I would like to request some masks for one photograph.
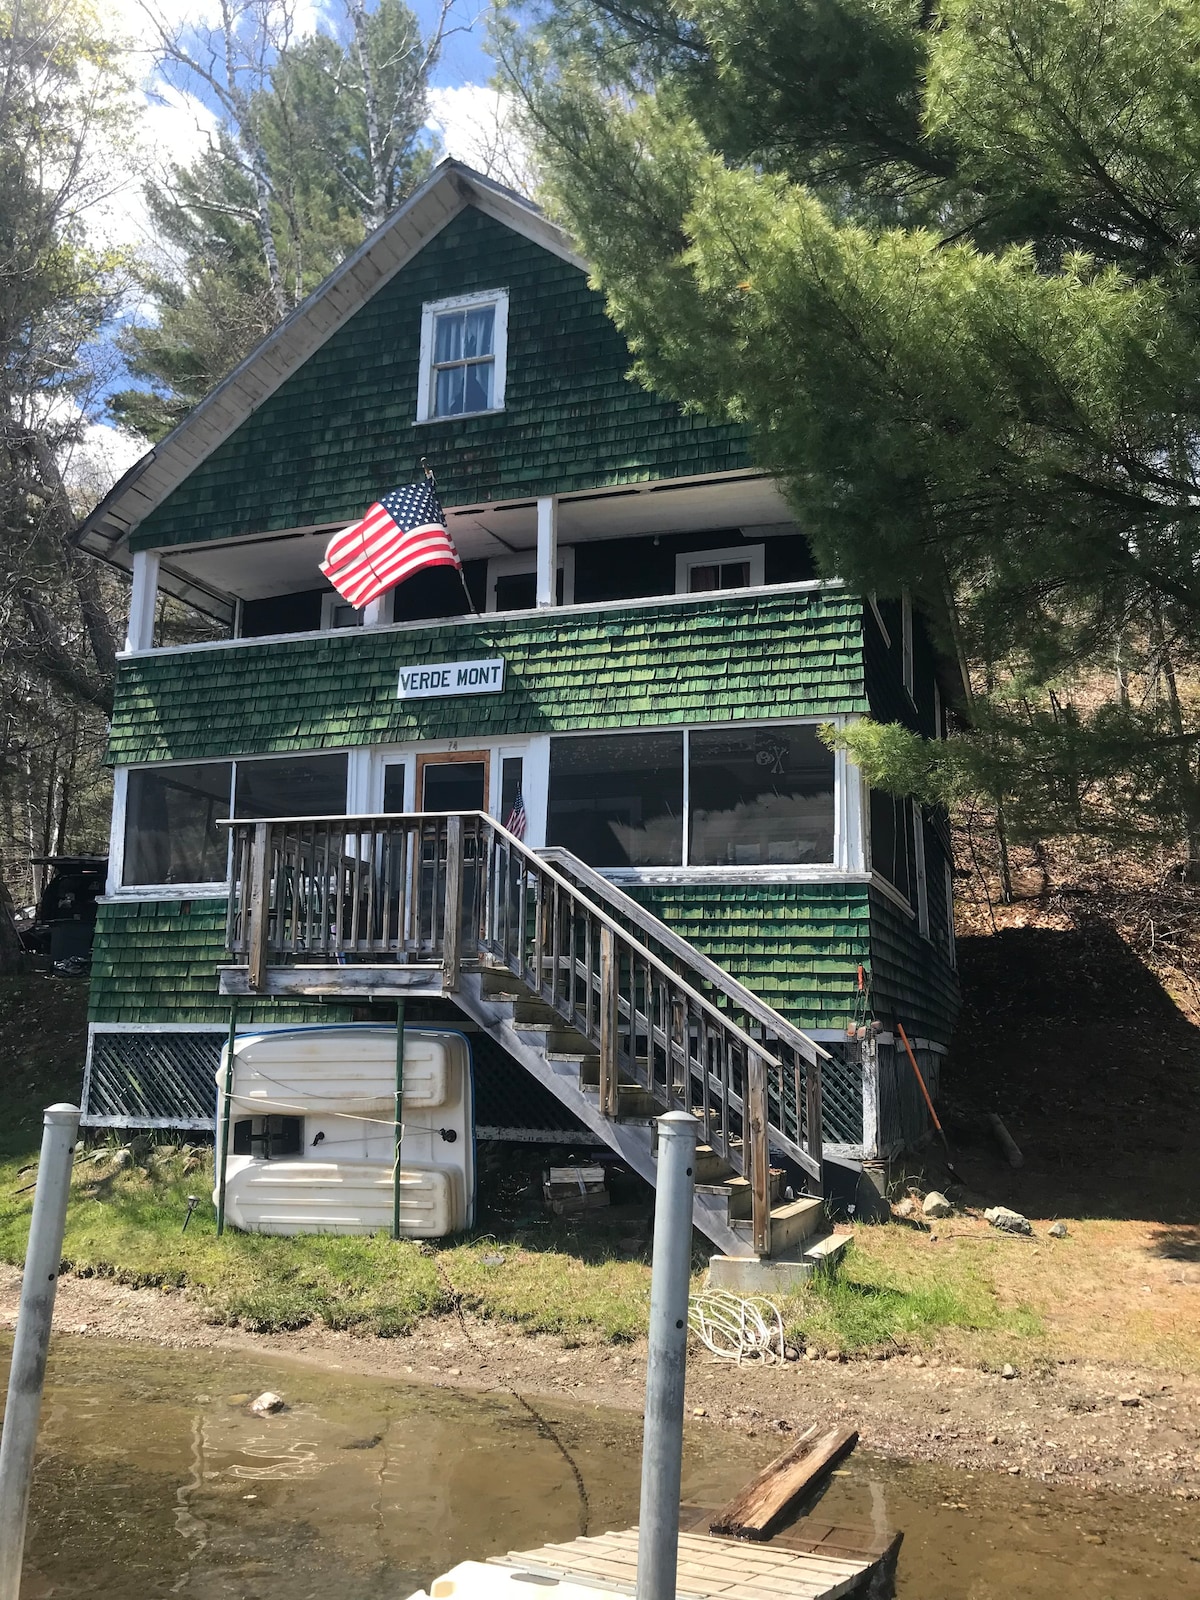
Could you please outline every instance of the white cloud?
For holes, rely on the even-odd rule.
[[[440,136],[448,154],[498,181],[527,194],[532,192],[532,162],[528,148],[515,127],[511,99],[500,91],[487,85],[469,83],[456,87],[433,88],[430,92],[431,113],[426,126]]]

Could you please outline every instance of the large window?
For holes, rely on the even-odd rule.
[[[240,818],[270,817],[340,816],[345,813],[347,790],[347,755],[343,754],[288,757],[236,762],[234,815]]]
[[[551,740],[547,842],[566,847],[595,867],[772,867],[835,862],[834,758],[811,725],[742,726],[677,733],[578,736]]]
[[[683,735],[677,733],[560,738],[552,740],[547,835],[549,844],[564,846],[593,867],[678,865],[682,864],[683,782]]]
[[[689,862],[693,865],[761,866],[834,862],[834,757],[811,726],[761,727],[693,732],[689,737]]]
[[[216,824],[229,814],[231,763],[217,762],[131,770],[127,777],[123,881],[128,886],[217,883],[227,877],[227,831]]]
[[[881,874],[911,903],[914,896],[910,801],[873,788],[870,797],[871,862],[873,870]]]
[[[228,830],[217,825],[227,817],[285,817],[343,815],[346,809],[348,757],[340,753],[231,762],[223,761],[129,769],[126,780],[121,883],[126,887],[223,884],[228,877]]]
[[[417,421],[425,421],[483,413],[504,408],[508,297],[506,291],[498,290],[427,304],[423,309],[421,337],[421,371]]]

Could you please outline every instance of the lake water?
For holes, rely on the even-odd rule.
[[[213,1600],[400,1600],[457,1561],[631,1525],[637,1513],[641,1422],[636,1417],[549,1400],[483,1396],[329,1371],[277,1358],[159,1349],[63,1336],[55,1338],[43,1418],[21,1600],[143,1600],[172,1595]],[[897,1592],[899,1600],[1083,1600],[1200,1599],[1200,1537],[1194,1505],[1061,1490],[1006,1477],[879,1461],[859,1450],[821,1503],[832,1520],[904,1531]],[[683,1498],[692,1505],[717,1505],[783,1445],[779,1440],[740,1438],[698,1423],[686,1435]],[[269,1387],[287,1397],[288,1411],[265,1419],[248,1414],[246,1400]]]

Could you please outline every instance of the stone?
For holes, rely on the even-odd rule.
[[[821,1358],[821,1351],[814,1346],[810,1346],[805,1349],[804,1354],[806,1360],[811,1361],[819,1361]]]
[[[922,1205],[922,1213],[925,1218],[942,1218],[950,1216],[953,1211],[953,1207],[945,1195],[937,1191],[931,1191],[925,1198]]]
[[[898,1218],[904,1220],[910,1219],[915,1215],[917,1208],[917,1203],[912,1196],[906,1196],[892,1207],[893,1215]]]
[[[249,1403],[249,1410],[256,1415],[275,1415],[286,1409],[286,1404],[282,1396],[272,1391],[264,1391]]]
[[[1120,1404],[1124,1407],[1137,1407],[1141,1405],[1141,1397],[1136,1394],[1127,1394],[1119,1397]]]
[[[985,1218],[990,1225],[1002,1231],[1017,1234],[1032,1235],[1033,1229],[1028,1220],[1021,1214],[1007,1207],[998,1206],[985,1209]]]
[[[1048,1230],[1049,1237],[1057,1239],[1063,1239],[1068,1237],[1068,1230],[1065,1224],[1060,1221],[1052,1224]]]
[[[1002,1378],[1008,1380],[1015,1379],[1017,1375],[1016,1369],[1010,1364],[1006,1363],[1003,1367],[1001,1373]]]
[[[116,1151],[112,1158],[112,1164],[115,1170],[122,1170],[128,1167],[132,1162],[132,1152],[127,1148],[121,1148]]]

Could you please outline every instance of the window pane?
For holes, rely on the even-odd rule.
[[[724,589],[738,588],[750,585],[750,563],[746,562],[723,563],[720,567],[719,588]]]
[[[333,629],[338,629],[361,626],[363,622],[363,613],[351,604],[336,603],[331,607],[329,626]]]
[[[450,361],[461,360],[463,353],[463,333],[464,317],[460,311],[437,316],[435,320],[435,330],[433,359],[435,364]]]
[[[339,816],[345,815],[347,787],[347,755],[337,754],[238,762],[236,766],[235,813],[237,817],[268,817]]]
[[[788,726],[693,733],[690,738],[690,864],[743,866],[833,862],[834,841],[834,756],[818,739],[815,728]]]
[[[491,355],[494,348],[493,343],[495,311],[494,305],[466,311],[462,355],[466,358]]]
[[[682,862],[682,736],[678,734],[554,738],[551,745],[548,834],[550,844],[564,846],[595,867],[677,865]]]
[[[463,411],[470,412],[491,409],[494,371],[494,363],[490,361],[473,363],[465,368],[465,389]]]
[[[405,804],[406,771],[404,763],[395,762],[384,765],[383,809],[385,813],[403,813]]]
[[[716,564],[705,564],[689,567],[689,592],[693,593],[702,592],[719,588],[720,570]]]
[[[435,812],[486,810],[486,796],[485,792],[486,770],[484,761],[468,762],[426,763],[423,767],[423,798],[421,810]]]
[[[464,374],[466,369],[462,367],[453,367],[436,372],[435,414],[439,416],[459,415],[464,411]]]
[[[871,867],[888,880],[907,898],[912,899],[910,850],[911,830],[908,821],[908,801],[873,788],[870,797],[871,848]]]
[[[495,607],[497,611],[532,609],[536,606],[536,575],[531,572],[527,574],[508,574],[497,576],[495,590]]]
[[[123,882],[127,885],[223,882],[227,875],[227,830],[216,827],[217,820],[228,816],[231,766],[227,761],[131,771],[128,776]]]
[[[504,826],[508,827],[514,816],[519,800],[523,811],[524,807],[523,792],[523,757],[503,757],[501,772],[502,777],[500,817]],[[523,837],[523,826],[518,836]]]

